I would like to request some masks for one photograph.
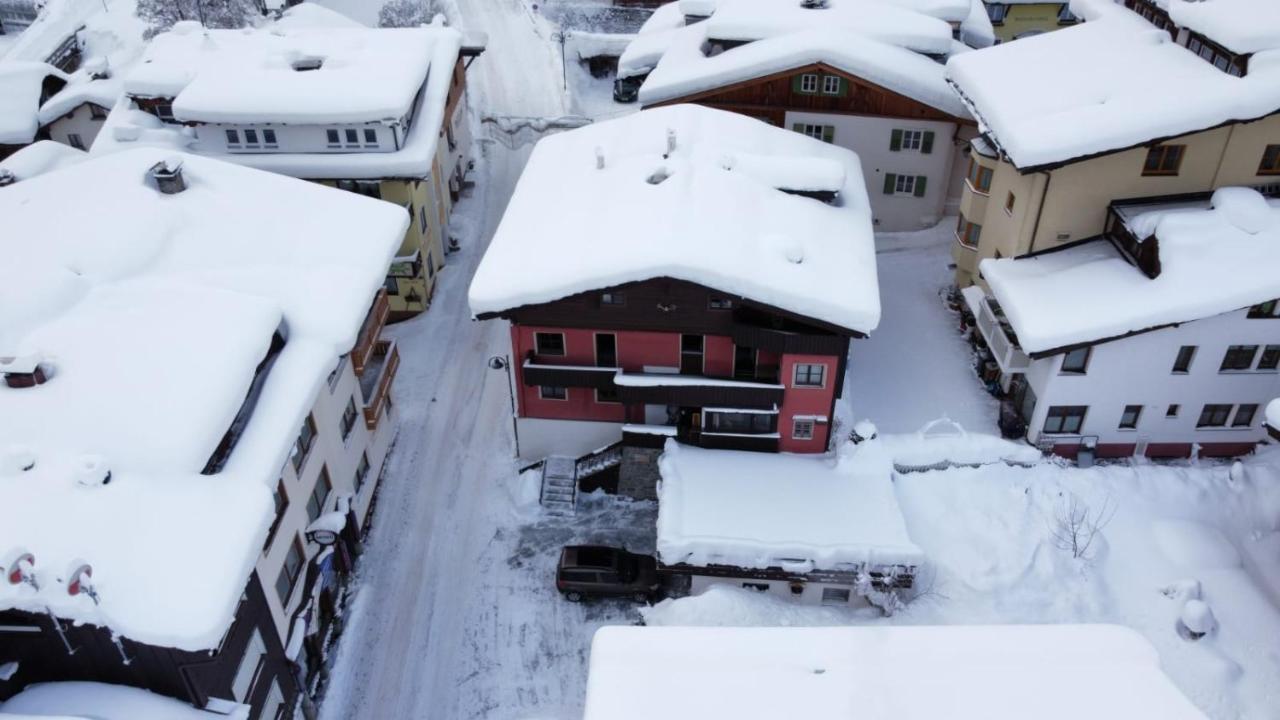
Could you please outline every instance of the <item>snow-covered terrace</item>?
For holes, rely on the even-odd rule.
[[[706,718],[800,718],[811,717],[924,720],[952,717],[979,717],[991,720],[1079,720],[1083,718],[1160,718],[1164,720],[1204,720],[1205,716],[1184,697],[1162,671],[1155,649],[1135,631],[1112,625],[996,625],[991,626],[837,627],[816,628],[606,627],[596,632],[592,645],[584,720],[637,720],[661,717],[670,720],[702,720]]]
[[[1168,34],[1126,9],[1109,3],[1098,3],[1096,16],[1079,25],[951,58],[946,65],[947,74],[981,124],[1013,165],[1025,171],[1128,148],[1155,140],[1208,129],[1228,122],[1257,119],[1280,110],[1280,50],[1257,53],[1251,58],[1247,77],[1231,76],[1171,40]]]
[[[1026,351],[1036,353],[1230,312],[1280,297],[1280,200],[1269,200],[1249,188],[1220,188],[1209,202],[1197,208],[1179,204],[1170,209],[1150,209],[1127,222],[1138,238],[1158,241],[1161,273],[1152,279],[1124,258],[1109,242],[1100,240],[1062,250],[1020,259],[983,260],[979,268]],[[1086,295],[1077,292],[1082,286],[1090,289]]]
[[[34,554],[34,585],[0,583],[0,609],[16,608],[101,625],[137,642],[193,650],[215,648],[229,625],[274,514],[271,490],[315,394],[340,355],[350,349],[409,220],[402,209],[353,194],[204,158],[140,148],[92,159],[0,188],[0,215],[6,219],[0,252],[0,355],[36,358],[49,377],[46,383],[21,390],[0,385],[0,506],[11,509],[0,529],[0,562],[8,573],[21,552]],[[256,404],[224,467],[214,475],[200,474],[239,411],[278,328],[286,340],[258,392]],[[148,173],[154,164],[179,159],[187,188],[176,194],[161,193]],[[100,602],[66,591],[71,570],[89,562]]]
[[[303,5],[286,12],[278,23],[253,30],[217,30],[183,29],[156,37],[136,69],[125,80],[125,92],[143,95],[173,93],[175,116],[182,120],[249,124],[279,122],[315,124],[345,122],[398,122],[410,109],[414,118],[401,148],[387,153],[220,153],[202,148],[189,128],[164,123],[123,98],[111,112],[91,151],[98,155],[136,146],[162,147],[200,153],[255,168],[310,179],[421,178],[429,174],[436,154],[452,75],[464,39],[458,30],[441,26],[400,29],[355,28],[332,12],[295,14]],[[320,69],[300,72],[292,69],[293,60],[323,55],[327,58]],[[241,76],[236,69],[246,65],[249,75]],[[237,59],[243,49],[248,59]]]
[[[724,565],[747,568],[783,567],[796,572],[851,570],[864,565],[921,565],[924,553],[910,540],[891,482],[892,466],[884,452],[847,447],[839,458],[702,449],[668,440],[659,464],[662,479],[658,489],[657,551],[663,564]]]
[[[853,152],[735,114],[689,104],[650,110],[547,137],[534,150],[469,290],[473,315],[491,314],[630,282],[666,277],[690,281],[857,332],[868,333],[878,325],[880,310],[869,206],[858,158]],[[838,189],[837,199],[830,204],[781,190]]]

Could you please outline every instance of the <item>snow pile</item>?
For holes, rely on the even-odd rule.
[[[869,451],[867,459],[858,457],[861,447],[843,453],[837,462],[829,458],[702,449],[669,441],[658,463],[662,478],[658,488],[657,551],[663,564],[728,565],[746,568],[806,565],[811,569],[834,570],[851,565],[919,565],[925,560],[922,551],[911,542],[895,498],[889,466]]]
[[[863,333],[875,329],[880,313],[869,205],[857,156],[849,151],[733,113],[696,106],[684,105],[654,109],[547,137],[535,148],[502,221],[470,286],[471,312],[484,315],[640,280],[665,277],[689,281]],[[780,191],[745,172],[734,170],[735,158],[746,158],[747,169],[780,162],[820,160],[818,182],[830,182],[832,162],[843,167],[844,181],[834,205]],[[788,258],[800,252],[801,262]]]
[[[1170,40],[1169,34],[1121,7],[1113,6],[1093,20],[1075,26],[951,58],[946,71],[985,131],[990,133],[1011,162],[1023,172],[1089,155],[1130,148],[1152,140],[1208,129],[1227,122],[1256,119],[1280,110],[1280,62],[1252,62],[1248,76],[1235,78]],[[1221,0],[1193,4],[1208,7],[1222,4]],[[1054,82],[1039,81],[1050,76]]]
[[[89,157],[86,152],[51,140],[41,140],[23,148],[0,162],[0,170],[11,171],[17,180],[22,180],[84,161]]]
[[[770,593],[762,593],[717,582],[698,594],[676,599],[667,599],[653,605],[640,608],[640,613],[647,626],[758,627],[777,626],[781,627],[834,626],[849,624],[861,614],[846,607],[816,607],[797,603]],[[877,609],[872,612],[877,615],[883,614]]]
[[[182,701],[133,687],[91,682],[54,682],[31,685],[8,700],[0,703],[0,718],[27,716],[33,718],[56,717],[101,720],[207,720],[228,719],[227,715],[197,709]],[[238,715],[232,714],[229,720],[235,720]]]
[[[715,41],[748,42],[807,30],[831,29],[847,33],[855,33],[859,40],[864,37],[927,54],[945,55],[951,50],[952,28],[946,21],[903,6],[907,3],[878,0],[827,0],[827,7],[820,9],[803,8],[798,0],[720,0],[713,15],[699,25],[705,28],[706,38]],[[953,2],[956,14],[963,16],[969,9],[962,4]]]
[[[566,52],[571,53],[570,57],[575,57],[582,60],[600,57],[619,57],[636,36],[628,34],[604,33],[580,31],[574,31],[567,34],[566,45]]]
[[[1235,53],[1246,54],[1275,49],[1280,49],[1280,15],[1273,0],[1157,0],[1157,4],[1165,8],[1176,25],[1202,34]]]
[[[885,452],[892,456],[894,466],[900,472],[961,466],[978,466],[999,463],[1029,465],[1043,461],[1043,455],[1038,449],[1023,443],[1012,442],[993,435],[966,432],[959,424],[944,418],[930,423],[915,434],[892,434],[883,436],[880,440]]]
[[[1111,625],[809,628],[604,627],[596,633],[592,646],[584,720],[625,720],[660,717],[672,720],[699,720],[712,717],[781,718],[819,717],[930,720],[946,717],[980,717],[995,720],[1077,720],[1088,717],[1193,720],[1206,718],[1169,682],[1151,645],[1131,630]]]
[[[400,208],[342,191],[202,158],[142,149],[96,158],[0,188],[0,212],[7,226],[0,240],[0,356],[42,356],[49,381],[31,389],[0,388],[0,444],[8,455],[19,445],[28,462],[7,464],[0,482],[0,505],[21,509],[0,526],[0,565],[7,566],[24,550],[33,554],[36,586],[0,584],[0,609],[17,608],[105,626],[137,642],[193,650],[216,647],[230,622],[274,512],[270,492],[314,397],[339,355],[350,349],[409,220]],[[236,417],[278,327],[286,341],[261,387],[253,413],[221,473],[200,474]],[[61,578],[78,562],[90,562],[101,603],[68,594]],[[177,194],[161,194],[147,174],[159,161],[180,162],[187,189]],[[107,483],[86,486],[78,481],[90,460]],[[65,212],[67,195],[77,198],[77,212]]]
[[[92,103],[109,110],[115,105],[122,92],[122,81],[114,76],[108,78],[96,79],[85,73],[78,72],[65,87],[46,101],[39,109],[39,121],[42,126],[48,124],[73,111],[85,103]]]
[[[1108,241],[1096,241],[1056,252],[1020,259],[982,260],[980,270],[1006,314],[1024,350],[1037,353],[1229,312],[1280,297],[1280,277],[1273,269],[1280,266],[1280,201],[1263,199],[1256,191],[1244,188],[1223,188],[1215,192],[1208,208],[1190,209],[1181,207],[1164,212],[1143,213],[1136,221],[1137,227],[1149,227],[1158,243],[1161,273],[1153,280],[1125,260]],[[1090,287],[1088,295],[1081,297],[1070,288]]]
[[[43,83],[48,76],[66,81],[67,76],[55,67],[42,62],[29,62],[11,61],[0,64],[0,145],[25,145],[33,140],[39,128],[38,116]]]

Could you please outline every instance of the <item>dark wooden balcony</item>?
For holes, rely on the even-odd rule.
[[[618,369],[610,367],[581,366],[538,364],[530,358],[525,360],[522,369],[523,384],[527,386],[578,387],[612,390]]]
[[[357,337],[357,341],[350,353],[353,369],[357,376],[363,376],[369,362],[372,357],[384,326],[388,319],[390,310],[388,297],[385,289],[380,289],[374,299],[364,322]]]
[[[768,409],[782,404],[785,389],[782,385],[691,375],[674,375],[631,373],[620,373],[615,379],[619,400],[624,403],[653,404],[687,407],[720,407]]]
[[[366,427],[371,431],[376,429],[389,398],[390,390],[399,366],[400,360],[396,340],[378,340],[373,346],[365,372],[359,379],[365,401],[364,412]]]

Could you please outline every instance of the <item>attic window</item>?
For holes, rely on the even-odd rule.
[[[317,70],[321,68],[323,64],[323,58],[304,58],[297,60],[292,63],[292,68],[296,71],[300,72]]]

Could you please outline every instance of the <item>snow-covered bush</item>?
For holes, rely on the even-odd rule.
[[[210,28],[240,28],[246,26],[252,17],[260,14],[260,9],[254,0],[137,0],[136,15],[150,26],[144,34],[148,39],[171,28],[176,23],[182,21],[196,21]]]
[[[441,12],[438,0],[387,0],[379,12],[379,27],[394,28],[415,27],[425,24],[429,24],[437,13]]]
[[[1213,631],[1217,626],[1216,619],[1209,605],[1200,599],[1192,599],[1185,603],[1179,617],[1180,630],[1185,630],[1189,639],[1196,640]]]

